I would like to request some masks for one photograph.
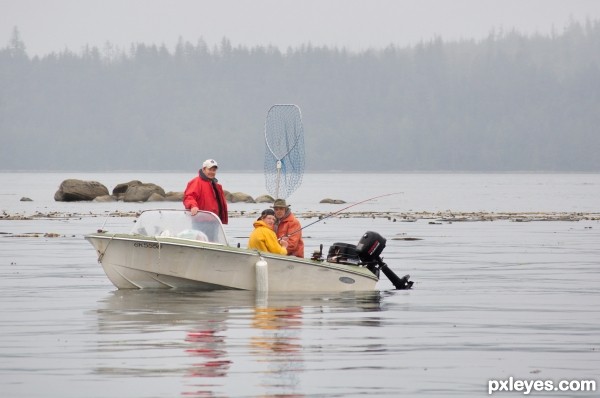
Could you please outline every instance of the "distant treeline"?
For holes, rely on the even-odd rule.
[[[129,170],[196,170],[205,158],[217,158],[222,171],[262,170],[264,155],[264,124],[267,111],[273,104],[292,103],[301,107],[304,122],[307,171],[600,171],[600,21],[574,22],[558,34],[529,36],[516,32],[492,32],[486,40],[445,42],[439,39],[412,46],[353,52],[344,49],[307,45],[287,49],[234,46],[226,39],[213,48],[201,40],[193,44],[181,39],[175,48],[137,43],[125,51],[107,45],[103,50],[94,47],[30,57],[16,27],[7,47],[0,49],[0,170],[63,170],[94,171]]]

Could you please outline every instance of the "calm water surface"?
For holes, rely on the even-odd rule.
[[[373,230],[388,238],[383,260],[398,274],[410,273],[416,285],[411,291],[394,291],[390,282],[382,278],[375,292],[356,294],[284,295],[257,296],[254,292],[195,292],[117,291],[107,279],[83,236],[106,223],[105,230],[128,230],[134,220],[88,216],[67,219],[0,222],[0,393],[2,397],[310,397],[487,396],[488,379],[554,380],[599,380],[600,358],[600,292],[600,225],[599,221],[521,223],[506,221],[449,223],[421,220],[409,223],[367,218],[330,218],[305,230],[307,252],[336,241],[356,243],[364,231]],[[400,209],[488,211],[596,211],[600,180],[597,175],[483,176],[428,175],[424,180],[429,187],[419,186],[414,175],[389,177],[393,184],[377,178],[371,185],[362,181],[361,193],[348,188],[356,176],[323,175],[319,183],[305,177],[304,184],[321,191],[301,191],[290,199],[299,208],[312,208],[324,196],[358,201],[384,192],[405,191],[401,196],[369,203],[368,209],[384,210],[393,205]],[[29,174],[0,174],[0,210],[15,212],[79,210],[98,205],[93,211],[144,207],[140,204],[63,204],[48,199],[66,176],[49,174],[40,187],[27,192]],[[236,217],[226,229],[232,240],[245,245],[252,219]],[[531,396],[596,397],[597,392],[533,392]],[[255,175],[239,175],[233,182],[253,195],[245,181],[263,182]],[[130,176],[105,174],[100,181],[126,182]],[[430,194],[421,203],[413,197],[415,191]],[[31,196],[34,202],[19,202],[20,196]],[[140,179],[159,183],[162,177]],[[59,237],[43,237],[43,233],[58,233]],[[239,204],[242,210],[258,205]],[[467,204],[455,197],[468,197]],[[501,393],[518,397],[523,393]],[[163,183],[166,190],[177,190]]]

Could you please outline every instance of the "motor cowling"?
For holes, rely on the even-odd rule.
[[[367,231],[361,238],[356,247],[356,252],[363,263],[368,263],[378,260],[381,254],[385,247],[387,240],[377,232]]]
[[[327,262],[339,263],[353,265],[357,265],[360,263],[360,259],[356,251],[356,245],[352,244],[336,242],[329,249],[327,257]]]

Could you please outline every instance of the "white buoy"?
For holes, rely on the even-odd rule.
[[[268,264],[261,256],[259,260],[255,263],[256,275],[256,291],[264,291],[264,292],[268,291]]]

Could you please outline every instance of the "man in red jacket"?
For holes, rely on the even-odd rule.
[[[212,159],[208,159],[203,164],[198,176],[189,181],[185,190],[183,202],[185,208],[190,210],[192,216],[197,214],[199,210],[209,211],[217,215],[223,224],[228,224],[228,213],[227,204],[221,184],[218,183],[216,176],[218,165],[216,161]]]
[[[273,207],[276,219],[275,231],[278,238],[288,237],[288,245],[287,247],[288,255],[291,255],[302,258],[304,257],[304,243],[302,237],[301,225],[297,218],[295,217],[284,199],[275,199]]]

